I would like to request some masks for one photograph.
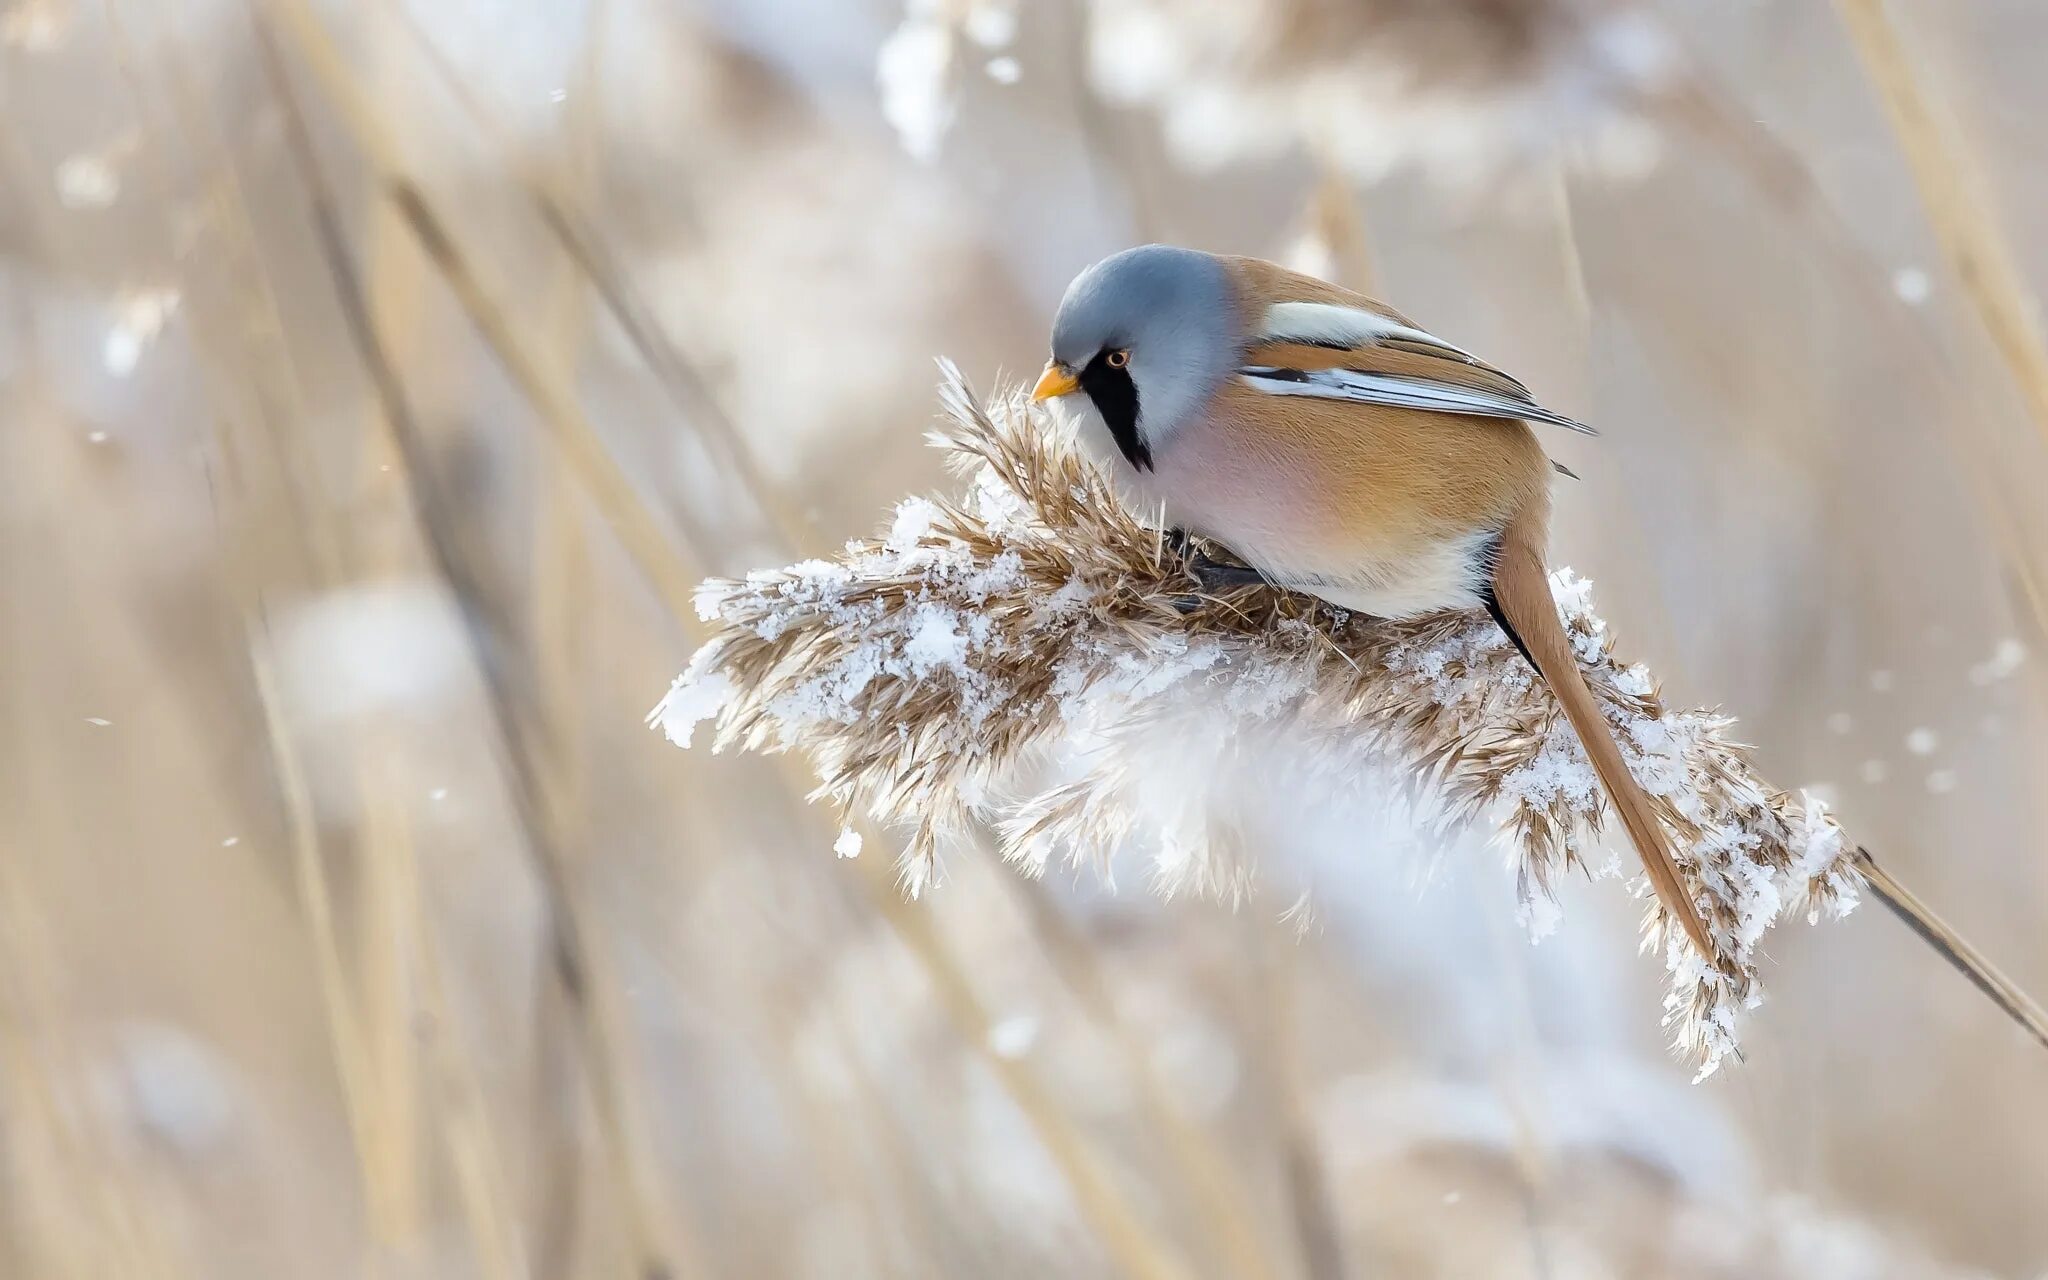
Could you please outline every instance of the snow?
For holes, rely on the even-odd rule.
[[[842,859],[853,859],[859,857],[863,849],[864,840],[861,834],[850,827],[843,827],[836,838],[832,847],[836,856]]]
[[[928,604],[917,609],[911,631],[901,651],[912,675],[923,676],[941,668],[963,676],[971,675],[966,660],[970,641],[962,631],[958,614],[940,605]]]
[[[677,679],[670,692],[655,709],[652,716],[670,742],[685,749],[692,745],[696,726],[717,716],[735,693],[732,680],[722,672],[711,671],[702,673],[689,673]]]

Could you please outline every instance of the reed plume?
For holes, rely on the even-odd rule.
[[[1088,5],[1090,81],[1105,98],[1154,110],[1174,154],[1199,168],[1302,151],[1355,178],[1372,181],[1409,169],[1451,188],[1475,188],[1546,172],[1559,160],[1620,178],[1653,165],[1660,147],[1652,110],[1680,72],[1677,48],[1647,8],[1630,0],[1264,0],[1218,8],[1189,0],[1119,0]]]
[[[968,482],[963,499],[910,498],[881,537],[849,542],[840,556],[703,584],[696,604],[714,633],[649,718],[685,746],[699,723],[714,719],[716,747],[804,751],[820,775],[819,796],[908,830],[902,876],[913,895],[929,885],[945,838],[983,821],[998,831],[1004,856],[1031,871],[1135,848],[1149,852],[1159,888],[1239,896],[1250,886],[1255,848],[1216,779],[1197,769],[1163,782],[1153,764],[1164,741],[1223,743],[1238,763],[1279,750],[1290,778],[1309,795],[1356,796],[1365,779],[1394,777],[1419,819],[1447,829],[1497,814],[1518,869],[1525,918],[1539,934],[1556,920],[1551,887],[1568,870],[1619,877],[1620,861],[1593,852],[1606,808],[1597,782],[1558,706],[1490,619],[1474,612],[1392,623],[1347,613],[1314,598],[1266,586],[1205,595],[1163,532],[1119,501],[1108,478],[1079,452],[1065,424],[1014,390],[984,402],[949,365],[942,391],[946,422],[932,437]],[[1665,1014],[1677,1045],[1708,1073],[1736,1048],[1736,1011],[1759,1001],[1758,956],[1767,929],[1790,913],[1842,915],[1854,906],[1860,881],[1839,827],[1816,800],[1776,790],[1758,776],[1721,714],[1668,709],[1646,669],[1617,660],[1586,583],[1564,570],[1552,582],[1569,635],[1634,771],[1674,836],[1682,873],[1714,936],[1718,955],[1700,956],[1654,899],[1645,904],[1644,944],[1662,953],[1672,979]]]

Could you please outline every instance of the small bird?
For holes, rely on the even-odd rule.
[[[1550,593],[1545,562],[1551,464],[1529,423],[1594,434],[1585,425],[1541,407],[1523,384],[1378,301],[1258,259],[1149,244],[1115,254],[1086,269],[1070,284],[1054,320],[1051,357],[1032,393],[1036,401],[1082,393],[1083,436],[1138,501],[1163,510],[1169,525],[1227,546],[1263,579],[1372,616],[1394,619],[1483,606],[1551,688],[1631,837],[1654,888],[1703,956],[1718,954],[1678,873],[1665,833],[1632,775],[1582,674]]]

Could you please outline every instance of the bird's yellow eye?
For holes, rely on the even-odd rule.
[[[1128,350],[1118,349],[1109,352],[1106,357],[1106,363],[1112,368],[1122,369],[1128,365],[1130,357]]]

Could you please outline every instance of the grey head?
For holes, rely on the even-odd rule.
[[[1219,258],[1194,250],[1155,244],[1122,251],[1090,266],[1072,281],[1056,314],[1052,336],[1052,359],[1037,389],[1038,398],[1081,391],[1090,397],[1126,459],[1138,469],[1151,469],[1153,450],[1196,416],[1238,364],[1241,326],[1229,274]]]

